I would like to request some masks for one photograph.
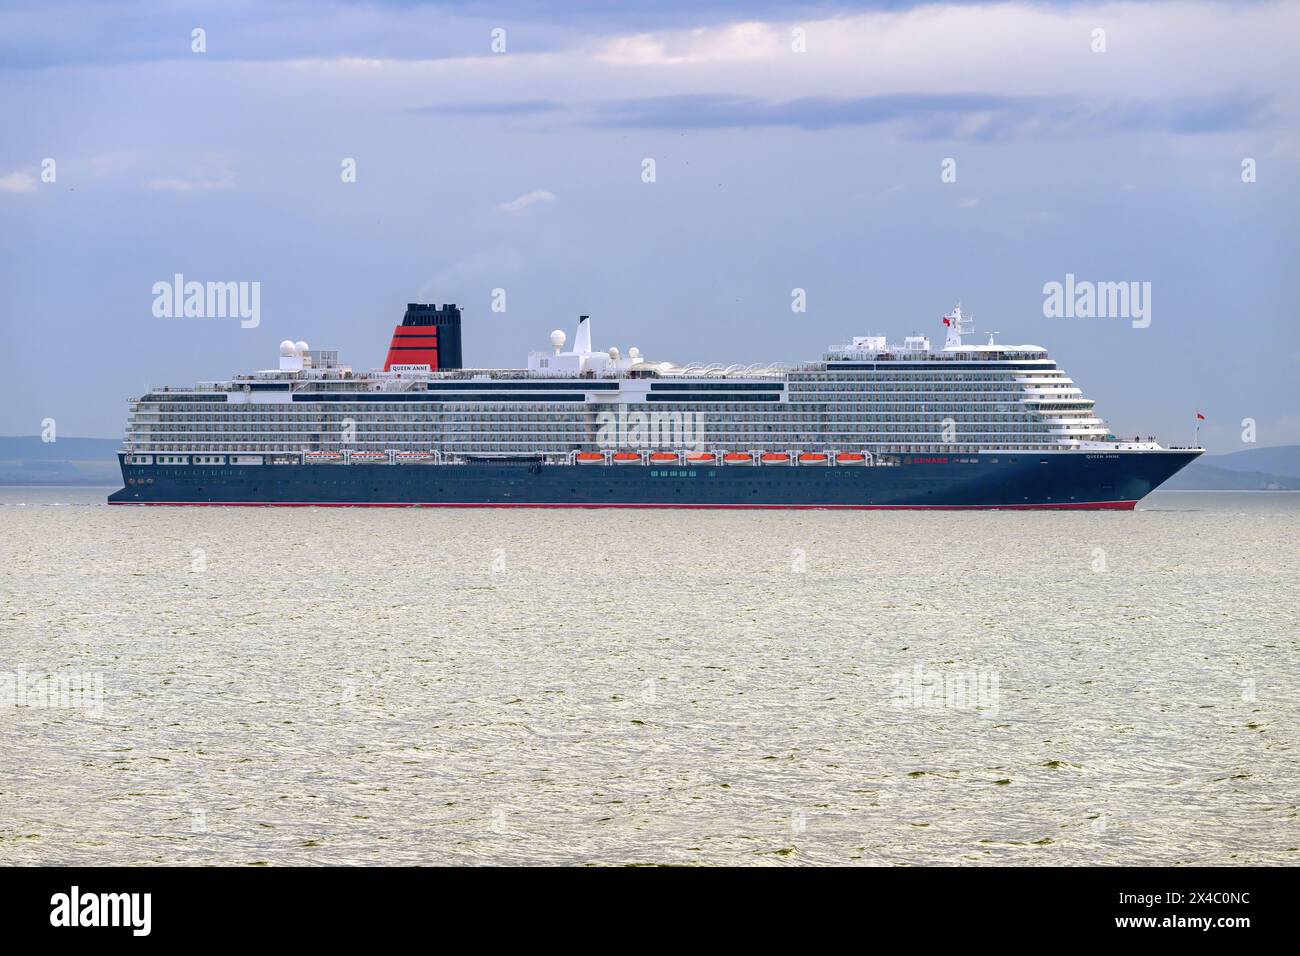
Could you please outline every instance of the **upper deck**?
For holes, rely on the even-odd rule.
[[[968,454],[988,450],[1044,451],[1120,447],[1083,393],[1039,345],[966,344],[971,322],[958,308],[944,318],[948,336],[940,350],[919,334],[890,346],[882,336],[863,336],[827,350],[819,361],[798,364],[667,362],[646,360],[637,348],[595,350],[588,316],[581,317],[572,350],[561,330],[551,333],[551,350],[530,353],[525,369],[438,368],[439,353],[400,326],[385,368],[359,372],[340,361],[337,351],[310,349],[305,342],[282,342],[279,366],[184,388],[158,386],[133,403],[126,437],[128,449],[157,451],[325,453],[329,452],[560,455],[634,446],[643,439],[662,451],[688,447],[724,453],[752,450],[786,453],[852,449],[866,454]],[[640,415],[686,423],[685,437],[640,439],[623,419]],[[412,352],[430,359],[426,362],[393,361]]]

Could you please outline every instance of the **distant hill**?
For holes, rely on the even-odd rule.
[[[48,443],[35,436],[0,436],[0,461],[20,459],[34,461],[99,460],[113,461],[117,450],[122,447],[122,439],[66,437]]]
[[[1225,455],[1206,455],[1187,467],[1161,486],[1164,490],[1300,490],[1300,446],[1277,446],[1245,450]]]
[[[1260,473],[1265,473],[1293,478],[1300,478],[1300,445],[1290,445],[1249,449],[1225,455],[1204,456],[1198,463],[1230,471]]]
[[[1160,490],[1300,490],[1300,478],[1261,472],[1234,471],[1196,461],[1160,486]]]
[[[0,485],[97,485],[120,484],[121,480],[115,452],[121,447],[121,439],[110,439],[70,437],[47,443],[35,436],[0,436]]]

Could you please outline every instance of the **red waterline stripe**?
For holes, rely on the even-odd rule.
[[[992,505],[856,505],[834,504],[710,504],[604,503],[537,503],[503,502],[482,503],[368,502],[221,502],[109,501],[109,505],[252,507],[380,507],[479,508],[606,508],[791,510],[1017,510],[1133,510],[1138,500],[1109,502],[1081,503]]]

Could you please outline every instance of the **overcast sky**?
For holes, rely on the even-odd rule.
[[[1299,3],[958,4],[669,2],[630,12],[611,2],[58,3],[9,0],[0,15],[0,434],[36,434],[51,416],[62,435],[120,436],[129,397],[151,384],[186,384],[273,365],[281,338],[340,349],[355,368],[378,366],[407,301],[456,302],[464,307],[466,364],[518,366],[551,332],[590,312],[597,347],[637,345],[651,360],[804,361],[857,333],[942,335],[940,316],[960,299],[983,333],[1048,347],[1118,432],[1189,442],[1197,409],[1209,417],[1201,436],[1214,452],[1241,450],[1241,419],[1256,419],[1260,445],[1300,442],[1300,318],[1292,292],[1300,256]],[[190,280],[260,282],[261,325],[242,329],[237,319],[154,317],[152,286],[178,273]],[[1122,318],[1045,318],[1043,286],[1073,273],[1079,280],[1151,282],[1150,327]],[[807,312],[791,312],[793,289],[806,289]],[[506,312],[490,311],[496,288],[506,290]],[[943,182],[944,160],[955,160],[956,182]],[[356,161],[355,183],[340,175],[346,159]],[[654,159],[655,182],[642,181],[645,159]]]

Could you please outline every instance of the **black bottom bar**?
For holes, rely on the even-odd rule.
[[[588,869],[546,874],[501,870],[229,869],[38,869],[3,870],[6,936],[11,945],[75,936],[78,942],[159,940],[169,942],[295,944],[362,942],[459,926],[496,941],[511,930],[551,945],[591,935],[603,915],[636,932],[678,942],[689,925],[733,945],[750,940],[770,946],[772,932],[795,930],[807,938],[849,932],[857,945],[975,943],[998,945],[1108,939],[1182,946],[1199,939],[1223,948],[1280,936],[1294,924],[1290,896],[1291,873],[1284,869],[921,869],[786,873],[726,872],[596,874]],[[117,920],[118,926],[70,925],[72,887],[76,886],[79,923]],[[103,903],[95,894],[140,894]],[[487,927],[474,913],[494,916]]]

